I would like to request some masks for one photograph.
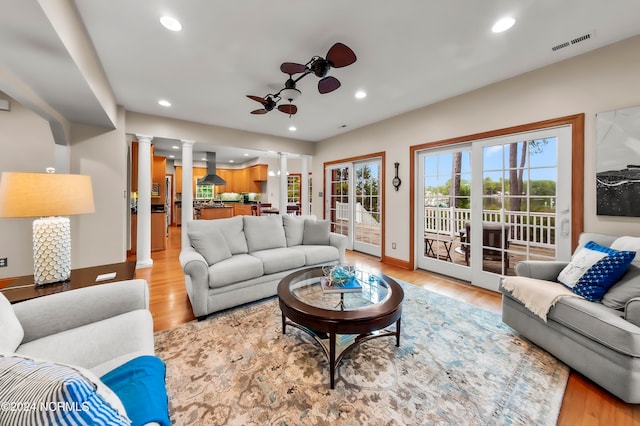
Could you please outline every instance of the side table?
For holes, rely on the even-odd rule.
[[[425,247],[425,256],[447,261],[452,262],[451,254],[451,250],[453,243],[453,239],[440,237],[437,239],[429,237],[424,237]],[[439,252],[441,253],[436,253],[437,249],[437,244],[435,248],[433,244],[438,242],[438,241],[442,242],[444,247],[444,251]]]
[[[136,261],[126,261],[126,262],[75,269],[72,270],[68,281],[35,286],[33,276],[26,276],[18,277],[8,285],[0,290],[11,303],[14,303],[52,294],[111,282],[127,280],[135,278]],[[97,276],[110,273],[115,273],[115,277],[107,280],[96,281]]]

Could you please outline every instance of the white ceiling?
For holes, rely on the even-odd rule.
[[[456,0],[442,1],[408,0],[387,1],[375,0],[280,0],[276,1],[166,0],[75,0],[75,4],[117,100],[127,110],[310,141],[319,141],[585,52],[640,33],[640,0]],[[106,117],[79,68],[35,0],[1,0],[8,4],[0,17],[0,69],[12,73],[72,122],[102,125]],[[295,102],[299,112],[291,118],[276,110],[262,116],[249,113],[261,106],[245,95],[263,96],[281,89],[287,77],[279,69],[282,62],[306,63],[313,55],[325,56],[329,48],[338,41],[352,48],[359,59],[351,66],[330,71],[343,85],[334,92],[322,95],[317,92],[317,77],[309,75],[297,84],[303,95]],[[492,23],[508,14],[516,19],[515,27],[503,34],[491,33]],[[159,18],[167,13],[181,21],[184,30],[172,33],[160,25]],[[590,39],[553,52],[552,47],[589,33]],[[0,77],[0,90],[12,95],[12,83]],[[363,101],[354,98],[356,90],[365,90],[368,95]],[[173,105],[168,108],[158,105],[158,99],[168,99]],[[290,124],[297,127],[296,133],[288,130]]]

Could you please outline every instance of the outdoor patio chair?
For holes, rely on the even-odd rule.
[[[502,251],[508,249],[509,239],[509,226],[503,227],[501,223],[491,222],[483,222],[483,260],[498,261],[503,261],[505,268],[505,272],[509,267],[509,258],[507,253]],[[465,222],[464,242],[461,235],[462,246],[464,251],[466,265],[469,266],[470,251],[470,241],[471,235],[470,230],[471,226],[470,222]]]

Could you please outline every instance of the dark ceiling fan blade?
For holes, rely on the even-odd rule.
[[[250,113],[252,114],[266,114],[268,111],[265,109],[257,109],[259,110],[255,110]]]
[[[297,106],[292,104],[284,104],[278,106],[278,110],[286,114],[293,115],[297,113]]]
[[[328,76],[319,80],[318,85],[318,89],[321,94],[325,94],[333,91],[340,87],[341,84],[338,79],[332,76]]]
[[[296,63],[286,62],[281,65],[280,69],[283,73],[291,75],[306,72],[306,68],[305,65],[300,64]]]
[[[258,102],[264,105],[268,104],[267,103],[267,99],[266,101],[264,98],[252,95],[246,95],[248,98]]]
[[[339,42],[333,45],[329,50],[326,56],[326,58],[331,64],[334,68],[339,68],[347,66],[353,64],[357,59],[355,53],[347,46]]]

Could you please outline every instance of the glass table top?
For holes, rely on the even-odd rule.
[[[350,291],[342,291],[339,285],[323,286],[321,282],[325,278],[321,270],[316,270],[302,275],[290,283],[290,291],[293,296],[303,303],[318,308],[330,310],[356,310],[382,303],[390,297],[391,293],[389,285],[384,278],[372,274],[367,271],[355,270],[355,282],[362,288]]]

